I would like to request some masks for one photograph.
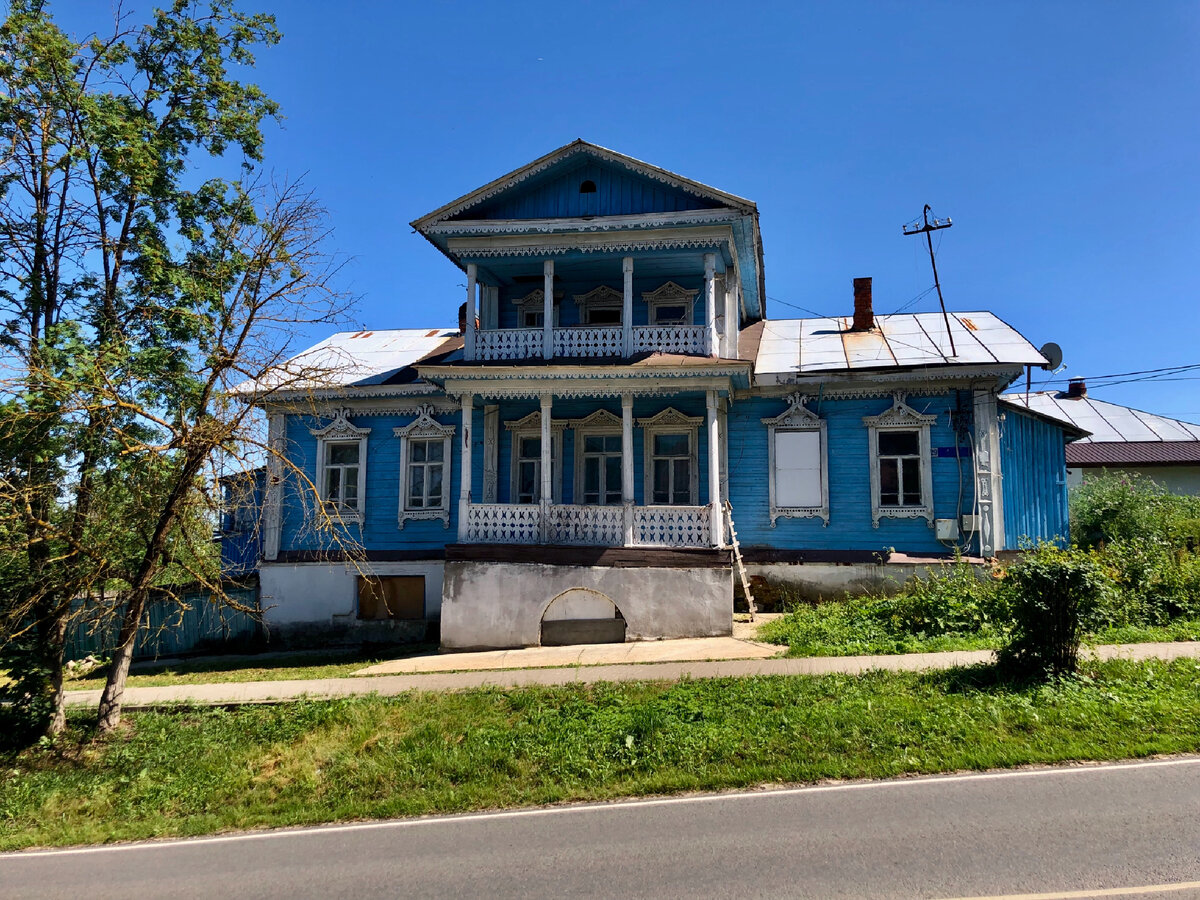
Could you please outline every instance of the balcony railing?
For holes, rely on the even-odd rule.
[[[580,326],[554,328],[552,348],[554,357],[575,358],[622,357],[626,355],[622,326]],[[677,354],[708,355],[707,328],[701,325],[651,325],[632,328],[632,353],[659,352]],[[475,333],[475,358],[483,361],[531,359],[543,357],[543,329],[538,328],[483,330]]]
[[[469,504],[465,541],[470,543],[561,544],[600,546],[631,546],[685,548],[711,547],[710,512],[709,506],[610,506],[550,505],[544,520],[540,504]]]

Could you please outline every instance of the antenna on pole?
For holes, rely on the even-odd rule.
[[[939,281],[931,236],[932,231],[944,229],[952,226],[952,219],[939,220],[935,217],[931,223],[929,215],[931,211],[930,204],[925,204],[923,211],[923,225],[903,225],[903,231],[905,235],[925,234],[936,288],[950,344],[952,358],[957,356],[954,340]]]

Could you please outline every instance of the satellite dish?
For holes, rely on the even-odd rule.
[[[1039,352],[1048,362],[1042,368],[1050,370],[1055,370],[1062,364],[1063,358],[1063,353],[1061,348],[1057,343],[1051,342],[1047,342],[1040,348]]]

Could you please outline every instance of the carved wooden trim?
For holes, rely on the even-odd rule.
[[[809,397],[799,392],[787,397],[788,407],[778,416],[760,419],[767,426],[768,444],[769,509],[771,526],[775,527],[778,518],[820,518],[825,526],[829,525],[830,511],[828,473],[828,447],[827,422],[805,406]],[[820,480],[821,484],[821,503],[813,506],[782,506],[777,504],[776,435],[778,431],[790,432],[805,431],[814,431],[819,433]]]

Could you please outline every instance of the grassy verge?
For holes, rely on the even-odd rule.
[[[474,691],[221,710],[197,709],[131,715],[127,731],[105,742],[94,741],[89,719],[73,716],[68,740],[0,761],[7,774],[0,784],[0,849],[206,833],[224,830],[442,812],[785,782],[801,782],[1200,751],[1200,663],[1184,661],[1090,665],[1080,680],[1043,688],[999,683],[990,666],[933,673],[873,673],[864,676],[780,677]]]
[[[248,656],[235,659],[198,657],[193,659],[141,666],[130,674],[127,684],[131,687],[144,687],[239,682],[348,677],[358,670],[378,662],[435,651],[437,646],[429,644],[369,653],[336,653],[317,651],[276,656]],[[66,690],[103,689],[105,669],[101,668],[82,678],[69,679],[66,683]]]
[[[782,618],[762,625],[756,637],[764,642],[787,645],[789,657],[875,655],[962,650],[998,649],[1002,641],[1000,629],[985,625],[976,633],[953,633],[930,636],[908,633],[891,625],[887,620],[870,614],[864,605],[853,601],[832,601],[813,606],[802,606]],[[1094,644],[1189,641],[1200,640],[1200,620],[1178,620],[1163,626],[1128,626],[1108,628],[1088,636],[1085,641]]]

